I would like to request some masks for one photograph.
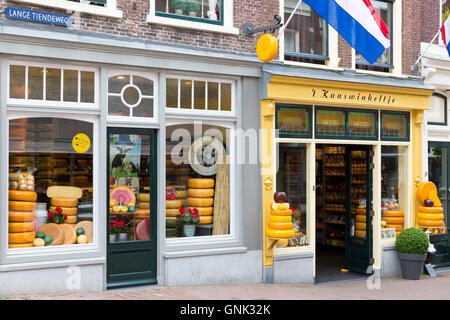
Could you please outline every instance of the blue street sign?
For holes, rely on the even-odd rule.
[[[8,18],[34,22],[63,26],[67,27],[71,25],[72,21],[72,17],[69,15],[57,14],[53,13],[36,11],[32,10],[11,7],[7,7],[5,10],[6,17]]]

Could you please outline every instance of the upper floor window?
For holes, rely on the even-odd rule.
[[[285,30],[284,35],[284,51],[285,49],[284,59],[288,61],[292,61],[323,64],[328,60],[327,31],[327,23],[314,11],[305,3],[301,3]],[[294,9],[298,1],[294,0],[284,0],[284,19],[286,22]]]
[[[223,25],[223,0],[156,0],[155,3],[156,16],[170,17],[189,20]]]
[[[387,49],[384,52],[377,60],[374,64],[370,65],[358,52],[355,52],[355,57],[356,69],[376,71],[385,72],[389,72],[392,67],[393,69],[393,41],[392,36],[393,32],[393,4],[394,0],[372,0],[371,2],[375,10],[380,17],[387,26],[390,31],[389,36],[391,42],[391,46]]]

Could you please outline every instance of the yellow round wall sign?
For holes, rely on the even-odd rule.
[[[91,143],[89,136],[83,133],[78,133],[73,137],[72,144],[74,150],[79,153],[84,153],[88,151],[90,149]]]
[[[259,59],[265,62],[269,62],[275,58],[278,52],[278,44],[276,39],[273,35],[269,34],[263,34],[259,39],[257,43],[256,50],[257,55]]]

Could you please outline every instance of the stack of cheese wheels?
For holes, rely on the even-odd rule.
[[[36,234],[34,230],[35,225],[34,223],[35,213],[33,212],[36,206],[37,193],[31,191],[9,190],[9,232],[8,236],[9,240],[9,248],[17,248],[32,247]]]
[[[138,196],[139,205],[139,209],[150,209],[150,194],[148,193],[144,193],[140,192]]]
[[[420,204],[417,219],[417,223],[419,227],[425,230],[428,229],[433,233],[445,233],[444,213],[441,201],[439,200],[437,189],[435,184],[431,182],[427,181],[419,184],[417,191],[417,197]],[[427,206],[430,199],[433,206]]]
[[[215,182],[213,179],[205,178],[193,178],[188,180],[187,202],[188,207],[192,209],[197,208],[199,212],[200,220],[199,224],[202,225],[213,224],[213,214],[214,192],[214,186]]]
[[[182,207],[186,205],[186,186],[176,185],[174,186],[167,186],[166,189],[167,191],[174,190],[175,199],[171,200],[166,200],[166,237],[175,237],[177,233],[176,224],[176,216],[180,213],[179,210]]]
[[[47,189],[47,195],[50,199],[50,210],[54,211],[59,206],[62,210],[62,214],[67,215],[67,218],[64,222],[73,226],[77,223],[77,215],[78,199],[82,197],[82,190],[81,188],[66,186],[52,186]]]
[[[287,239],[295,237],[295,231],[294,226],[292,220],[292,210],[289,209],[289,203],[273,203],[272,206],[271,214],[266,233],[267,236],[273,238],[285,238]]]
[[[386,222],[385,228],[394,228],[396,231],[396,235],[397,235],[403,230],[404,222],[404,212],[401,210],[399,210],[399,205],[397,204],[393,204],[391,205],[387,205],[388,209],[383,211],[383,214],[381,219]]]
[[[366,238],[366,208],[358,208],[354,210],[356,214],[355,217],[356,222],[355,223],[355,236],[361,238]]]

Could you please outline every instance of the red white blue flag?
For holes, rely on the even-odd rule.
[[[447,18],[443,25],[442,24],[441,31],[444,43],[446,47],[449,54],[450,55],[450,17],[448,18]]]
[[[349,44],[371,64],[375,62],[391,44],[390,40],[388,36],[389,31],[386,25],[382,20],[373,7],[370,0],[302,0],[307,4],[315,11],[343,37]]]

